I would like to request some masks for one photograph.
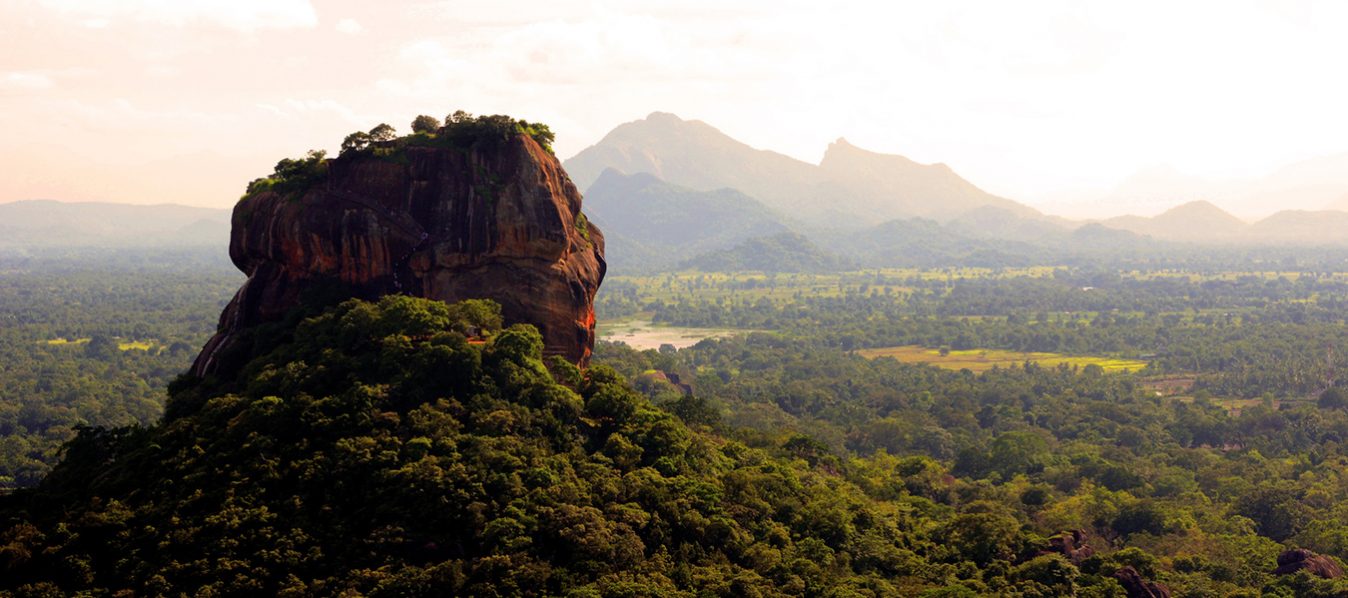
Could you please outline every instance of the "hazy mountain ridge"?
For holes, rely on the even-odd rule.
[[[0,204],[0,246],[18,247],[153,246],[221,246],[228,242],[231,212],[226,209],[203,208],[173,204],[143,205],[91,202],[63,202],[51,200],[24,200]]]
[[[1199,200],[1180,205],[1154,217],[1125,216],[1108,219],[1099,223],[1107,227],[1163,240],[1200,244],[1318,246],[1348,244],[1348,212],[1329,210],[1284,210],[1252,223],[1247,223],[1210,202]]]
[[[565,166],[578,186],[588,188],[606,168],[630,174],[644,171],[671,183],[699,190],[733,188],[755,198],[779,213],[840,228],[858,228],[898,218],[923,217],[944,221],[981,206],[997,206],[1031,218],[1040,215],[1035,209],[988,193],[962,178],[944,164],[923,165],[901,156],[874,153],[851,145],[844,140],[831,144],[821,164],[815,165],[771,151],[752,148],[705,123],[657,112],[644,119],[619,125],[599,142],[566,161]]]
[[[1015,201],[989,194],[942,163],[922,164],[902,156],[874,153],[839,139],[830,145],[818,165],[738,142],[707,123],[660,112],[616,127],[601,140],[563,163],[570,177],[586,194],[587,212],[606,231],[614,267],[620,271],[656,270],[697,263],[700,256],[745,247],[746,241],[788,233],[802,234],[827,251],[863,263],[947,263],[990,256],[1042,257],[1043,252],[1089,253],[1105,245],[1121,251],[1143,251],[1156,241],[1203,245],[1306,247],[1348,245],[1348,180],[1348,155],[1311,160],[1284,168],[1253,187],[1287,191],[1314,187],[1326,198],[1341,177],[1345,185],[1334,198],[1308,208],[1289,202],[1291,209],[1248,223],[1208,200],[1189,201],[1152,217],[1128,215],[1097,221],[1048,216]],[[0,203],[0,247],[222,245],[229,228],[228,211],[172,205],[152,206],[42,201]],[[1236,183],[1201,179],[1167,167],[1156,167],[1125,181],[1118,193],[1144,198],[1154,206],[1165,198],[1201,196],[1208,191],[1232,194]]]
[[[749,239],[731,248],[706,253],[680,264],[680,268],[688,268],[711,272],[761,271],[766,272],[800,272],[823,273],[857,268],[856,263],[821,248],[807,237],[798,233],[786,232],[780,234]]]
[[[1281,210],[1348,210],[1348,153],[1313,158],[1293,163],[1261,176],[1226,178],[1214,178],[1192,175],[1165,164],[1143,169],[1126,178],[1113,188],[1108,190],[1079,192],[1061,202],[1064,208],[1079,212],[1084,204],[1107,206],[1118,212],[1154,212],[1157,208],[1177,205],[1188,202],[1206,200],[1246,219],[1262,218]]]
[[[946,227],[963,235],[978,238],[1036,243],[1051,239],[1064,238],[1078,223],[1052,217],[1027,216],[1012,210],[997,206],[982,206],[971,210],[946,223]]]
[[[828,184],[855,191],[859,199],[864,199],[876,213],[892,217],[924,217],[939,220],[950,220],[984,207],[995,207],[1012,213],[1021,218],[1042,216],[1037,210],[1011,200],[991,195],[958,175],[944,163],[924,165],[902,156],[877,153],[860,148],[840,138],[829,146],[819,167],[828,175]]]
[[[1245,222],[1209,202],[1200,200],[1176,206],[1154,217],[1124,216],[1103,220],[1102,224],[1108,227],[1162,239],[1193,241],[1229,241],[1247,226]]]
[[[819,239],[835,229],[870,237],[894,220],[929,219],[945,233],[963,241],[978,240],[1012,241],[1042,248],[1071,249],[1086,242],[1072,231],[1095,220],[1076,221],[1046,215],[1015,201],[989,194],[942,164],[921,164],[902,156],[880,154],[856,147],[842,138],[830,145],[818,166],[771,151],[756,149],[728,136],[707,123],[657,112],[644,119],[619,125],[600,141],[563,163],[580,187],[593,187],[606,170],[651,176],[670,184],[704,192],[735,190],[775,212],[786,227]],[[1155,217],[1123,216],[1097,221],[1105,227],[1157,240],[1197,244],[1269,245],[1348,245],[1348,232],[1337,212],[1324,212],[1322,218],[1282,213],[1251,225],[1206,199],[1180,204]],[[699,234],[697,242],[647,247],[639,230],[696,230],[725,226],[711,221],[726,213],[717,210],[718,217],[699,218],[695,212],[651,216],[633,231],[619,222],[610,227],[615,244],[643,260],[674,264],[658,246],[691,252],[707,250]],[[1180,197],[1200,196],[1211,189],[1231,194],[1229,182],[1208,181],[1160,166],[1125,182],[1119,193],[1145,197],[1153,205],[1174,192]],[[1292,165],[1270,176],[1258,188],[1267,192],[1293,193],[1312,184],[1322,196],[1334,187],[1336,156]],[[1111,236],[1112,242],[1135,245],[1125,237]],[[1348,208],[1348,194],[1339,194],[1339,202]],[[916,225],[910,231],[928,232],[928,227]],[[848,235],[842,235],[844,244],[856,242]]]
[[[606,239],[610,252],[610,266],[616,270],[648,269],[670,266],[703,252],[726,249],[752,238],[788,232],[791,228],[777,215],[760,202],[734,189],[698,191],[665,182],[650,173],[627,175],[607,168],[590,187],[585,196],[585,207],[590,219],[608,233]]]
[[[1308,246],[1331,245],[1348,245],[1348,212],[1332,211],[1284,210],[1251,225],[1245,231],[1247,240],[1260,243]]]

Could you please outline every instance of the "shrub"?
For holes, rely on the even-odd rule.
[[[310,150],[303,159],[283,159],[276,164],[272,175],[254,180],[248,184],[243,200],[263,191],[271,191],[282,194],[290,194],[304,190],[316,182],[325,178],[328,170],[328,161],[324,150]]]

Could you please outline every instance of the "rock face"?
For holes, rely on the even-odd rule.
[[[1342,577],[1343,573],[1342,569],[1334,560],[1306,549],[1292,549],[1281,553],[1277,559],[1277,567],[1273,573],[1277,575],[1289,575],[1301,570],[1305,570],[1317,576],[1327,579],[1336,579]]]
[[[1158,582],[1147,581],[1133,566],[1126,566],[1115,572],[1114,576],[1125,590],[1129,598],[1171,598],[1171,593],[1167,586]]]
[[[329,161],[327,177],[296,196],[264,191],[241,201],[233,211],[230,253],[233,263],[249,276],[222,314],[218,330],[199,355],[190,371],[197,376],[231,373],[241,366],[241,332],[259,324],[279,320],[315,291],[367,299],[399,293],[451,302],[482,297],[500,302],[506,323],[529,323],[540,329],[548,355],[560,355],[583,367],[588,361],[594,341],[593,299],[606,271],[602,233],[581,215],[581,197],[556,158],[524,134],[505,141],[464,147],[406,147],[393,157],[354,153]]]
[[[1070,530],[1049,539],[1049,543],[1046,549],[1039,552],[1040,555],[1051,554],[1058,554],[1062,555],[1075,565],[1079,565],[1086,559],[1096,554],[1094,549],[1088,545],[1086,532],[1082,530]]]

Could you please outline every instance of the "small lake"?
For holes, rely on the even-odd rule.
[[[714,328],[696,328],[656,325],[649,321],[639,320],[622,320],[614,322],[597,324],[597,337],[601,340],[622,342],[638,350],[657,349],[664,344],[670,344],[680,349],[691,346],[704,339],[711,338],[719,338],[749,332],[745,330]]]

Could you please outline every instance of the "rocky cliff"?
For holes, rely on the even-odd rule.
[[[446,301],[483,298],[500,302],[507,323],[529,323],[541,330],[547,354],[562,356],[582,366],[588,361],[594,341],[593,299],[606,271],[603,235],[581,215],[581,196],[555,157],[526,134],[466,145],[397,143],[320,162],[323,175],[299,190],[266,190],[246,196],[232,212],[231,260],[249,277],[222,313],[217,333],[208,342],[190,370],[197,376],[230,373],[242,365],[248,328],[281,319],[321,288],[325,294],[368,299],[398,293]]]

